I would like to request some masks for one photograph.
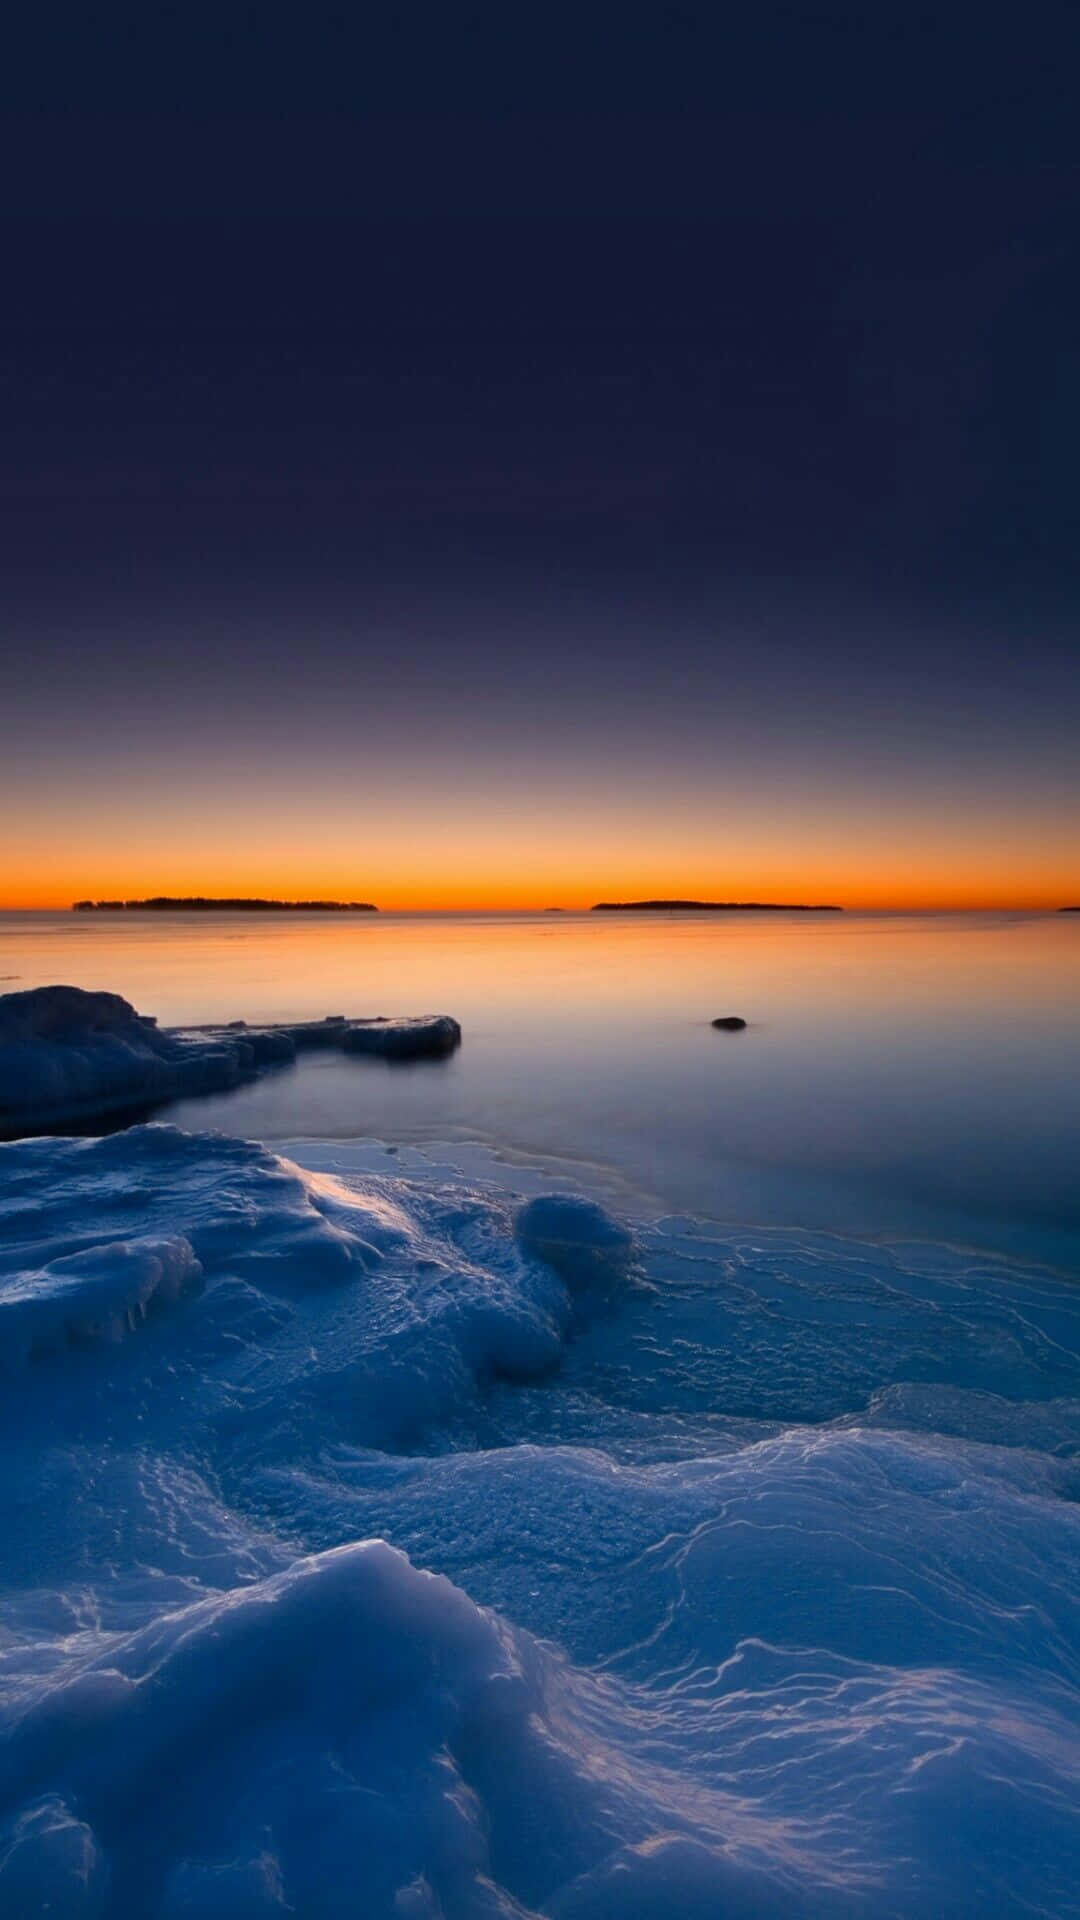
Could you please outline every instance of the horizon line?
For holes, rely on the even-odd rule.
[[[836,901],[819,906],[796,902],[734,903],[717,907],[703,904],[699,911],[753,912],[760,911],[882,913],[974,913],[997,912],[1062,914],[1080,913],[1080,901],[1014,901],[990,899],[983,901],[902,901],[882,902]],[[572,903],[545,900],[519,905],[478,901],[434,905],[359,903],[338,905],[335,912],[435,915],[478,913],[501,914],[593,913],[599,905],[614,910],[634,911],[634,903]],[[0,913],[75,913],[77,903],[66,900],[47,902],[0,901]],[[279,911],[308,912],[308,917],[319,917],[300,903],[282,902]],[[155,908],[124,904],[123,911],[161,911]],[[199,911],[178,906],[172,912]],[[218,911],[245,911],[222,906]],[[110,917],[109,909],[103,908],[103,916]]]

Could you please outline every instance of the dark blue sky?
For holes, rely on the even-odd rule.
[[[761,780],[779,779],[809,735],[852,752],[876,724],[889,761],[916,783],[972,717],[996,753],[1015,719],[1025,778],[1060,765],[1080,712],[1076,447],[1080,408],[1080,183],[1066,8],[972,25],[958,10],[764,6],[735,21],[716,8],[682,6],[599,16],[477,8],[422,10],[198,30],[168,9],[19,29],[1,79],[0,231],[7,271],[0,326],[7,737],[24,742],[62,689],[44,759],[77,756],[89,727],[182,723],[197,762],[226,710],[241,757],[287,729],[310,678],[405,717],[416,684],[440,687],[439,735],[459,727],[477,758],[476,710],[490,703],[493,735],[513,709],[536,756],[558,728],[561,680],[615,759],[644,734],[660,700],[673,758],[702,739],[702,697],[751,714]],[[401,753],[429,744],[395,720]],[[207,688],[204,737],[190,688]]]

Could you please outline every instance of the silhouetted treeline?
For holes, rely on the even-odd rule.
[[[220,911],[298,911],[315,912],[378,911],[372,903],[353,901],[303,900],[291,901],[254,897],[216,898],[200,896],[154,896],[136,900],[79,900],[73,904],[73,911],[89,912],[141,910]]]
[[[611,912],[624,911],[751,911],[802,912],[843,911],[839,906],[822,904],[765,902],[753,901],[730,901],[720,902],[685,899],[651,899],[620,902],[599,902],[590,910]]]

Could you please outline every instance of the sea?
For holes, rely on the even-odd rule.
[[[1080,914],[905,914],[172,914],[0,914],[0,990],[59,982],[118,992],[165,1025],[449,1011],[463,1023],[464,1045],[450,1060],[400,1069],[323,1054],[247,1089],[172,1111],[172,1120],[270,1141],[307,1139],[481,1148],[532,1163],[565,1165],[586,1186],[622,1190],[636,1204],[743,1224],[931,1239],[1080,1266]],[[712,1018],[744,1017],[745,1033],[714,1032]]]

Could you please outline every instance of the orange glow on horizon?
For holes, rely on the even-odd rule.
[[[10,826],[0,865],[0,904],[6,907],[68,909],[76,899],[140,898],[157,894],[363,900],[389,911],[582,909],[603,900],[666,897],[833,904],[851,909],[1053,909],[1080,903],[1080,800],[1071,759],[987,763],[966,750],[910,761],[882,744],[869,753],[823,734],[798,754],[762,743],[759,755],[738,737],[684,743],[681,720],[656,725],[647,739],[598,724],[594,739],[535,737],[525,713],[518,734],[494,726],[482,704],[473,730],[457,720],[402,745],[375,726],[345,746],[332,735],[270,741],[256,754],[244,736],[190,754],[152,734],[137,748],[91,732],[56,771],[36,766],[31,790],[13,762],[0,769],[0,810]]]
[[[76,899],[133,899],[157,894],[361,900],[390,911],[582,909],[604,900],[668,897],[831,904],[852,909],[1050,909],[1080,903],[1080,824],[1071,801],[976,783],[935,788],[927,779],[907,791],[846,790],[775,775],[759,783],[717,772],[710,787],[693,772],[646,779],[637,767],[624,779],[587,770],[543,782],[447,769],[405,769],[393,778],[325,768],[318,780],[226,768],[186,780],[170,773],[155,786],[108,773],[76,795],[57,784],[21,816],[21,835],[0,864],[0,904],[9,908],[69,908]]]
[[[76,899],[133,899],[161,893],[369,901],[386,911],[521,911],[551,907],[585,910],[601,900],[671,897],[830,904],[853,910],[1051,910],[1080,903],[1080,872],[1011,873],[982,867],[915,867],[859,869],[839,859],[831,866],[762,865],[750,873],[742,865],[719,872],[678,864],[638,868],[617,861],[572,865],[552,857],[541,860],[523,859],[516,870],[485,868],[470,860],[388,871],[383,862],[364,873],[337,866],[224,862],[205,865],[195,859],[128,865],[113,856],[74,871],[60,865],[8,863],[0,879],[0,909],[51,910],[70,908]]]

